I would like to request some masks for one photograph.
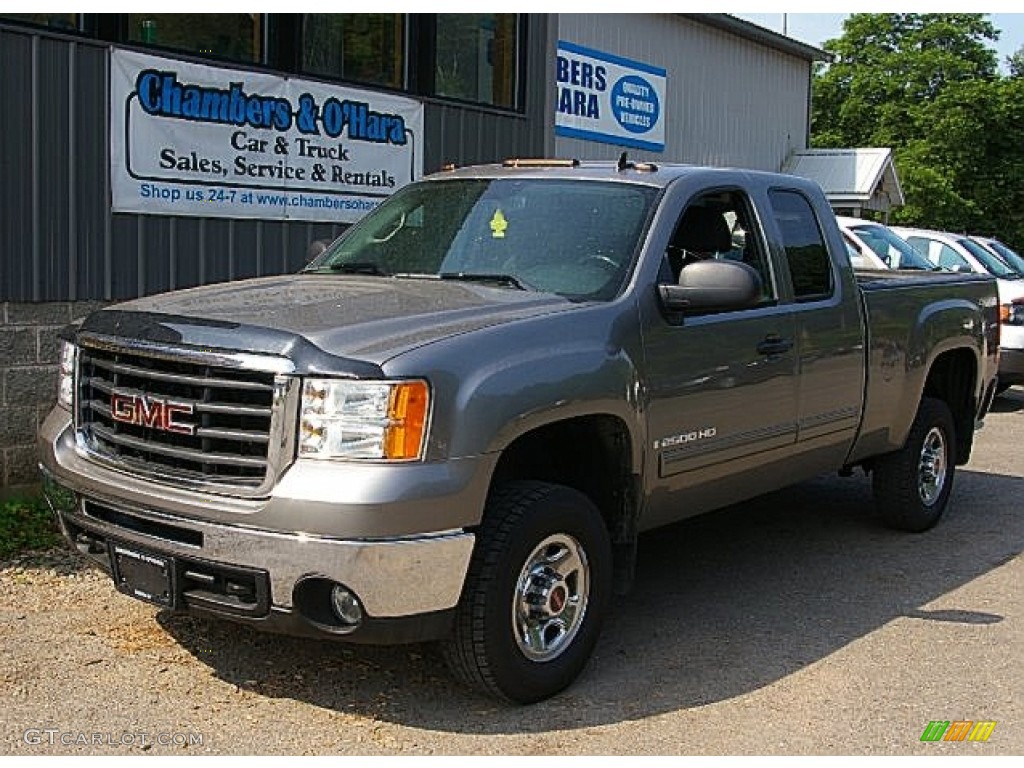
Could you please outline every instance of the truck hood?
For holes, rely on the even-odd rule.
[[[430,342],[501,323],[567,310],[580,305],[559,296],[472,283],[422,279],[300,274],[216,284],[137,299],[94,313],[82,327],[82,331],[167,343],[276,354],[291,358],[298,369],[319,370],[334,367],[323,356],[382,365],[386,360]]]

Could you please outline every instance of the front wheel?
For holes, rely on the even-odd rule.
[[[879,513],[885,523],[893,528],[915,532],[926,531],[938,522],[947,504],[952,487],[955,469],[955,428],[952,415],[946,403],[940,399],[924,397],[920,404],[905,445],[898,451],[880,457],[876,462],[873,474],[873,492]]]
[[[611,550],[607,532],[597,509],[588,498],[571,488],[540,482],[516,482],[497,489],[490,496],[457,611],[453,635],[442,649],[454,676],[470,686],[515,703],[531,703],[551,696],[568,686],[585,666],[597,639],[611,589]]]

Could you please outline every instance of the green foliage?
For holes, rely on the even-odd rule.
[[[891,218],[892,223],[920,224],[925,222],[928,227],[946,231],[965,231],[970,229],[969,222],[979,214],[973,202],[964,198],[957,190],[949,177],[929,164],[927,147],[920,141],[896,153],[895,160],[907,199],[906,205],[893,211]]]
[[[10,500],[0,503],[0,557],[8,557],[23,551],[48,549],[60,544],[60,535],[53,515],[42,498],[28,500]]]
[[[814,111],[812,117],[812,133],[834,136],[846,146],[890,146],[914,136],[917,109],[935,99],[952,83],[995,79],[997,72],[996,54],[985,42],[998,39],[998,33],[982,14],[852,14],[844,23],[842,37],[825,42],[824,49],[834,55],[834,61],[818,75],[814,85]]]
[[[812,145],[819,147],[892,146],[907,205],[893,213],[893,220],[946,230],[998,235],[1016,249],[1024,245],[1024,76],[1000,77],[995,52],[987,44],[998,39],[998,32],[984,14],[854,14],[845,21],[843,35],[823,46],[836,57],[832,64],[820,67],[815,76],[812,109]]]
[[[1006,58],[1006,63],[1009,71],[1010,77],[1017,78],[1024,77],[1024,46],[1021,46],[1011,55]]]

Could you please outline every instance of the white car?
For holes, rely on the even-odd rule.
[[[924,255],[916,250],[888,226],[864,219],[838,216],[837,221],[847,243],[853,246],[860,254],[860,261],[853,260],[853,267],[864,269],[930,270],[937,269]]]
[[[962,272],[969,271],[994,276],[997,282],[1000,302],[1001,331],[999,377],[999,387],[1001,391],[1014,384],[1024,384],[1024,277],[993,252],[965,235],[911,228],[893,227],[894,231],[927,256],[933,264]]]
[[[980,244],[994,253],[1009,266],[1020,274],[1024,275],[1024,258],[1016,252],[997,239],[989,237],[984,237],[973,235],[969,238]]]

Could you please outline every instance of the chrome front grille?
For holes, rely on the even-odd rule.
[[[267,358],[267,370],[254,369],[250,355],[246,365],[237,365],[231,355],[197,354],[182,350],[177,358],[173,350],[126,349],[111,344],[81,347],[78,354],[76,424],[79,445],[94,458],[127,472],[198,489],[252,495],[268,490],[285,460],[291,460],[289,437],[292,431],[284,428],[283,403],[292,379],[274,371],[276,358]],[[162,412],[170,405],[174,412],[170,417]]]

